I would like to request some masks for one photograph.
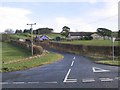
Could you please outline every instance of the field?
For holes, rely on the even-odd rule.
[[[112,41],[110,40],[76,40],[72,41],[63,41],[59,43],[72,44],[77,44],[86,45],[99,46],[112,46]],[[115,46],[120,45],[119,42],[120,44],[120,42],[116,41],[115,42]]]
[[[54,62],[55,61],[59,60],[64,57],[62,56],[61,55],[50,52],[48,53],[43,53],[45,54],[40,56],[42,57],[33,58],[28,60],[25,59],[31,56],[31,53],[19,47],[14,46],[9,43],[2,43],[2,70],[0,71],[7,72],[12,71],[21,70],[33,67],[42,65]],[[20,60],[17,62],[15,61]]]

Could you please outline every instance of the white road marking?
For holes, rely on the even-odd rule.
[[[71,70],[70,68],[67,73],[63,82],[66,82],[67,79],[69,74],[70,74]]]
[[[66,82],[77,82],[77,80],[71,80],[67,79]]]
[[[25,84],[25,82],[13,82],[13,84]]]
[[[75,61],[72,61],[71,66],[73,66],[74,62]]]
[[[69,69],[67,73],[63,82],[77,82],[77,79],[68,79],[68,77],[71,71],[71,69]]]
[[[38,84],[40,82],[26,82],[29,84]]]
[[[82,81],[83,83],[88,82],[94,82],[96,81],[92,78],[90,79],[82,79]]]
[[[102,82],[107,81],[113,81],[113,79],[107,78],[100,78],[100,79]]]
[[[120,77],[115,77],[115,79],[120,80]]]
[[[7,82],[0,82],[0,84],[10,84]]]
[[[75,58],[76,57],[72,58],[75,59]]]
[[[58,83],[56,82],[43,82],[46,83]]]
[[[93,68],[92,66],[93,72],[109,72],[111,70],[105,70],[100,68],[94,67]]]

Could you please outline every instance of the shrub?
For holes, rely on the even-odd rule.
[[[33,48],[33,53],[34,55],[38,54],[42,54],[43,52],[43,48],[40,46],[38,46],[34,45]]]

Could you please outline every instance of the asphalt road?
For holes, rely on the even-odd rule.
[[[118,67],[114,66],[103,65],[94,63],[87,58],[77,55],[66,53],[58,52],[56,52],[61,54],[65,57],[63,59],[58,61],[51,64],[33,68],[21,71],[12,72],[4,73],[2,75],[2,81],[1,83],[3,88],[118,88],[118,82],[120,79],[120,78],[118,75]]]

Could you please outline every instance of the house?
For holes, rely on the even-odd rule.
[[[38,28],[40,29],[33,30],[33,34],[38,34],[39,35],[44,34],[48,34],[52,33],[53,29],[51,28]]]
[[[37,40],[40,41],[49,40],[49,38],[47,36],[43,35],[44,36],[36,36],[35,38],[36,42]]]
[[[103,39],[103,37],[97,33],[94,33],[90,35],[94,38],[92,39],[97,39],[98,40]]]
[[[94,33],[88,32],[70,32],[68,36],[69,39],[80,39],[84,37],[88,37],[92,35]]]

